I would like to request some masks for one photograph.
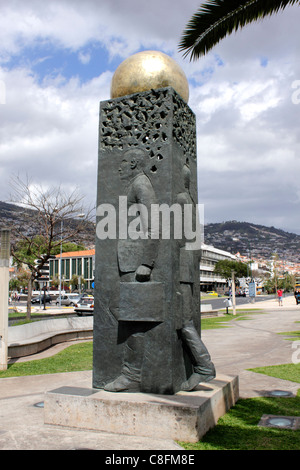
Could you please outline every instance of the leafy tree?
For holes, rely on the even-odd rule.
[[[16,278],[12,278],[14,279],[10,279],[9,284],[9,290],[18,290],[20,287],[20,283],[18,279]]]
[[[52,277],[51,282],[52,286],[57,288],[59,285],[59,278],[57,276],[53,276],[55,277]]]
[[[207,0],[192,17],[186,27],[182,35],[179,45],[179,50],[184,52],[184,56],[190,55],[191,60],[195,60],[204,55],[226,36],[250,23],[261,19],[267,16],[274,14],[283,9],[287,6],[299,3],[299,0],[215,0]]]
[[[273,277],[269,279],[264,283],[264,287],[268,294],[275,293],[276,293],[278,289],[282,289],[286,292],[292,291],[294,287],[294,276],[290,275],[286,273],[284,277]]]
[[[81,251],[86,249],[84,245],[70,242],[68,242],[62,244],[62,253],[78,251]],[[56,255],[60,254],[60,246],[56,246],[52,251],[52,255]]]
[[[44,255],[48,251],[46,238],[39,235],[33,237],[30,239],[26,239],[20,240],[14,244],[12,251],[14,263],[16,264],[19,269],[25,266],[28,268],[29,274],[27,277],[27,317],[29,320],[31,313],[31,306],[32,288],[34,281],[39,274],[42,268],[50,256]],[[38,258],[41,262],[37,267],[36,261]]]
[[[80,289],[78,288],[84,288],[85,284],[85,280],[82,275],[79,280],[79,276],[77,274],[73,274],[71,279],[69,283],[72,287],[73,289],[78,290]]]
[[[65,192],[60,186],[45,189],[40,186],[32,184],[28,179],[24,181],[17,177],[11,183],[13,190],[12,201],[20,205],[19,225],[14,224],[11,228],[14,234],[15,241],[12,245],[12,254],[18,266],[27,266],[31,274],[28,284],[27,315],[28,320],[31,314],[31,298],[33,282],[40,274],[42,269],[53,254],[60,251],[61,244],[66,244],[79,237],[81,233],[91,226],[91,211],[83,207],[83,198],[76,189],[70,193]],[[35,261],[39,259],[39,266]],[[80,216],[80,220],[75,218]]]
[[[29,280],[31,275],[30,271],[22,268],[18,271],[17,276],[10,279],[9,284],[9,289],[12,290],[16,290],[25,289],[28,285]]]
[[[247,264],[241,262],[241,261],[230,260],[224,259],[226,260],[221,260],[217,262],[214,269],[214,273],[219,275],[228,280],[232,278],[232,271],[236,272],[235,273],[235,277],[237,278],[246,277],[247,275]]]

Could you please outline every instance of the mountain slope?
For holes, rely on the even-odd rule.
[[[11,242],[13,243],[18,240],[18,237],[13,229],[15,227],[20,229],[21,227],[24,235],[31,237],[31,236],[39,233],[39,227],[36,216],[37,212],[31,209],[26,210],[30,217],[23,218],[24,210],[21,206],[0,201],[0,228],[12,228]],[[71,239],[70,241],[81,243],[86,246],[94,245],[95,241],[95,231],[93,223],[87,223],[84,229],[77,236],[76,240]],[[74,226],[79,222],[75,219],[69,219],[70,223],[69,225]],[[60,232],[60,224],[57,231]]]
[[[278,254],[279,258],[288,261],[300,262],[300,235],[290,233],[274,227],[268,227],[245,222],[227,221],[227,222],[207,224],[204,229],[204,237],[205,243],[233,253],[239,252],[243,255],[255,257],[261,257],[267,259],[275,252]]]
[[[283,231],[274,227],[268,227],[246,222],[239,222],[234,220],[220,223],[213,223],[205,225],[204,232],[204,240],[206,244],[211,245],[234,254],[239,252],[243,255],[268,259],[276,252],[281,260],[300,262],[300,235]],[[0,201],[0,227],[11,226],[20,224],[22,220],[21,214],[23,210],[22,207]],[[80,238],[88,245],[93,244],[95,239],[94,228],[92,224],[86,232],[82,234]],[[30,229],[33,229],[35,223],[32,223]],[[25,232],[28,227],[24,227]],[[33,216],[32,221],[35,221]]]

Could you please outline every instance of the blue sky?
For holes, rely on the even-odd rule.
[[[108,67],[112,70],[116,69],[120,62],[120,58],[116,57],[110,59],[108,51],[100,43],[94,42],[82,47],[76,51],[51,45],[51,43],[31,45],[22,48],[22,53],[12,54],[4,66],[11,70],[17,68],[30,68],[35,75],[39,83],[42,83],[45,77],[54,77],[58,75],[62,76],[67,80],[77,76],[82,84],[96,77]]]
[[[67,81],[74,77],[78,77],[82,84],[98,76],[100,72],[104,72],[108,67],[114,71],[121,61],[116,57],[110,60],[108,52],[100,43],[92,43],[76,51],[55,47],[50,44],[24,48],[21,55],[12,56],[10,60],[6,65],[11,69],[18,67],[29,67],[37,76],[38,81],[41,83],[45,77],[54,77],[61,74]]]
[[[47,186],[62,184],[67,190],[78,186],[89,204],[93,204],[96,198],[97,155],[99,101],[108,99],[112,75],[120,63],[130,55],[142,50],[155,49],[167,53],[176,60],[186,73],[190,88],[189,105],[196,114],[199,182],[199,202],[205,205],[205,222],[217,222],[234,219],[277,227],[300,234],[299,212],[300,206],[300,146],[299,121],[300,105],[293,102],[293,83],[300,79],[299,32],[300,6],[290,7],[273,17],[250,26],[225,39],[210,53],[196,62],[190,62],[178,53],[178,44],[184,27],[201,2],[193,0],[175,3],[171,0],[146,2],[141,0],[46,0],[12,0],[8,2],[1,1],[0,33],[0,144],[0,200],[8,201],[10,192],[9,180],[12,175],[30,175],[32,180]]]

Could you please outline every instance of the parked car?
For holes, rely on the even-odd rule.
[[[237,290],[236,296],[241,297],[246,297],[246,295],[245,291],[241,290],[239,290],[238,292]]]
[[[83,313],[88,314],[93,314],[94,310],[94,298],[92,297],[83,297],[79,302],[75,304],[74,310],[80,317]]]
[[[215,296],[218,296],[218,293],[214,291],[208,291],[207,294]]]
[[[44,302],[44,295],[40,295],[32,298],[31,301],[32,304],[39,303],[45,304],[44,303],[51,303],[52,301],[52,299],[49,294],[48,296],[46,293],[45,300]]]
[[[62,294],[61,297],[61,304],[59,296],[56,300],[56,305],[58,305],[75,306],[76,303],[80,302],[82,295],[80,294]]]

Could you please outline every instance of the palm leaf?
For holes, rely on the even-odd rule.
[[[300,0],[222,0],[207,0],[193,16],[187,25],[182,35],[179,45],[179,50],[184,52],[185,57],[189,55],[191,60],[194,60],[205,54],[227,35],[250,23],[261,19],[266,16],[274,14],[288,6],[300,2]]]

